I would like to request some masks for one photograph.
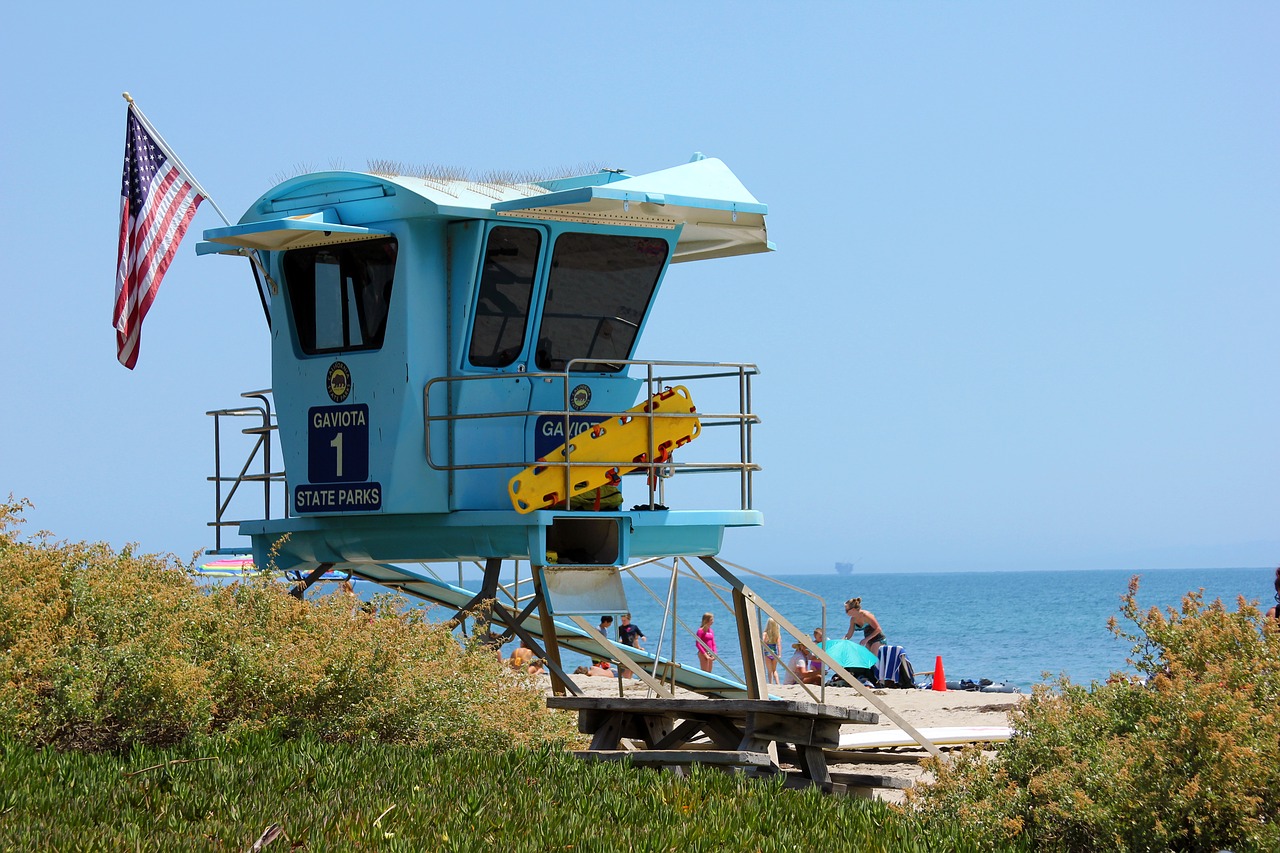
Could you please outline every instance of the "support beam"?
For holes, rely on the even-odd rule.
[[[485,571],[480,590],[465,604],[457,611],[450,621],[459,623],[472,614],[474,610],[488,600],[496,600],[499,575],[502,562],[501,558],[488,558],[486,562]]]
[[[289,592],[290,595],[301,600],[304,596],[305,592],[320,579],[327,572],[334,567],[334,563],[330,562],[322,562],[303,579],[294,585]]]
[[[528,604],[517,614],[513,616],[511,608],[501,603],[496,603],[493,608],[494,612],[501,615],[501,621],[509,627],[503,633],[500,638],[504,642],[514,633],[519,634],[518,628],[534,609],[543,603],[542,594],[536,593],[530,599]]]
[[[545,658],[551,671],[552,691],[554,696],[562,696],[569,691],[568,685],[573,683],[564,672],[560,652],[558,639],[553,617],[547,602],[542,582],[542,566],[533,565],[530,569],[535,592],[535,599],[541,603],[538,609],[541,631],[546,647]],[[572,692],[576,695],[580,695],[581,691],[574,684]]]
[[[747,587],[734,588],[732,595],[743,664],[743,674],[750,699],[768,699],[767,681],[761,645],[761,632],[757,610],[752,602],[754,598]]]

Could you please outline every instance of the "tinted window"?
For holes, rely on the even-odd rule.
[[[284,256],[284,272],[301,349],[307,354],[379,349],[383,343],[391,295],[398,244],[394,237],[339,245],[287,251]]]
[[[668,243],[660,238],[574,233],[565,233],[556,240],[540,328],[536,364],[540,370],[564,370],[569,360],[577,358],[628,359],[668,255]],[[622,366],[596,362],[575,364],[575,371],[617,372]]]
[[[517,359],[523,349],[542,233],[534,229],[502,226],[491,229],[486,244],[469,351],[469,360],[472,365],[488,367],[501,367],[509,365]]]

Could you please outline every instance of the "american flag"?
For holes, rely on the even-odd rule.
[[[156,141],[131,104],[128,110],[126,142],[121,197],[118,265],[113,319],[117,337],[118,360],[132,370],[136,364],[142,322],[156,296],[162,279],[199,205],[206,197],[195,188],[195,183]]]

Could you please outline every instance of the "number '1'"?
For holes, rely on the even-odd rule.
[[[343,460],[342,433],[338,432],[330,443],[330,446],[335,448],[336,452],[336,474],[337,478],[343,477]]]

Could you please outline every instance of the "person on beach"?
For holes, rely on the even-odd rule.
[[[700,627],[696,632],[696,642],[698,658],[701,669],[707,672],[711,672],[716,658],[716,643],[712,626],[714,619],[714,615],[708,612],[703,614]]]
[[[606,677],[610,678],[614,677],[614,672],[610,666],[608,661],[601,661],[600,663],[594,664],[589,668],[580,665],[574,672],[575,675],[581,675],[593,677]]]
[[[821,685],[823,678],[824,664],[810,650],[800,643],[795,643],[793,647],[801,658],[798,663],[793,655],[791,667],[794,671],[794,680],[804,684]],[[822,628],[815,628],[812,633],[814,643],[820,646],[824,642],[825,636]]]
[[[800,682],[804,684],[820,685],[822,683],[824,666],[822,661],[815,657],[809,649],[800,644],[800,650],[804,658],[804,666],[796,671],[796,675]],[[813,641],[820,646],[824,641],[825,637],[822,628],[815,628],[812,633]]]
[[[533,652],[522,637],[519,645],[511,654],[508,663],[513,670],[519,671],[523,669],[532,674],[540,674],[543,670],[541,664],[536,660]]]
[[[767,684],[779,684],[779,677],[777,672],[780,654],[780,627],[771,616],[767,621],[762,637],[763,649],[766,665]]]
[[[861,608],[861,597],[854,597],[845,602],[845,612],[850,618],[850,625],[844,639],[852,639],[857,631],[861,630],[864,634],[859,643],[873,653],[877,653],[886,638],[877,619],[872,613]]]
[[[352,581],[348,578],[345,578],[339,582],[338,591],[345,601],[349,603],[351,608],[350,614],[353,619],[358,618],[362,613],[362,605],[354,589]]]
[[[623,644],[634,647],[643,648],[643,641],[647,639],[639,627],[631,624],[631,613],[624,613],[621,617],[621,623],[618,629],[618,638]]]
[[[611,630],[613,622],[613,615],[601,615],[598,630],[602,636],[607,638]],[[592,664],[593,666],[599,663],[602,658],[592,658]]]
[[[793,654],[784,665],[784,671],[782,678],[782,685],[792,685],[800,683],[799,676],[808,665],[801,642],[792,644]]]
[[[784,672],[781,679],[782,685],[809,684],[820,684],[822,680],[823,664],[800,642],[792,644],[793,654],[783,665]],[[814,643],[821,645],[825,638],[822,628],[815,628],[812,634]]]
[[[643,641],[647,639],[639,627],[631,624],[631,613],[623,613],[620,618],[621,623],[618,629],[618,639],[622,644],[638,648],[643,648]],[[633,675],[628,669],[620,668],[620,678],[629,678]]]
[[[1276,570],[1274,583],[1275,593],[1275,598],[1277,605],[1273,606],[1268,610],[1266,615],[1268,619],[1280,620],[1280,566]]]

